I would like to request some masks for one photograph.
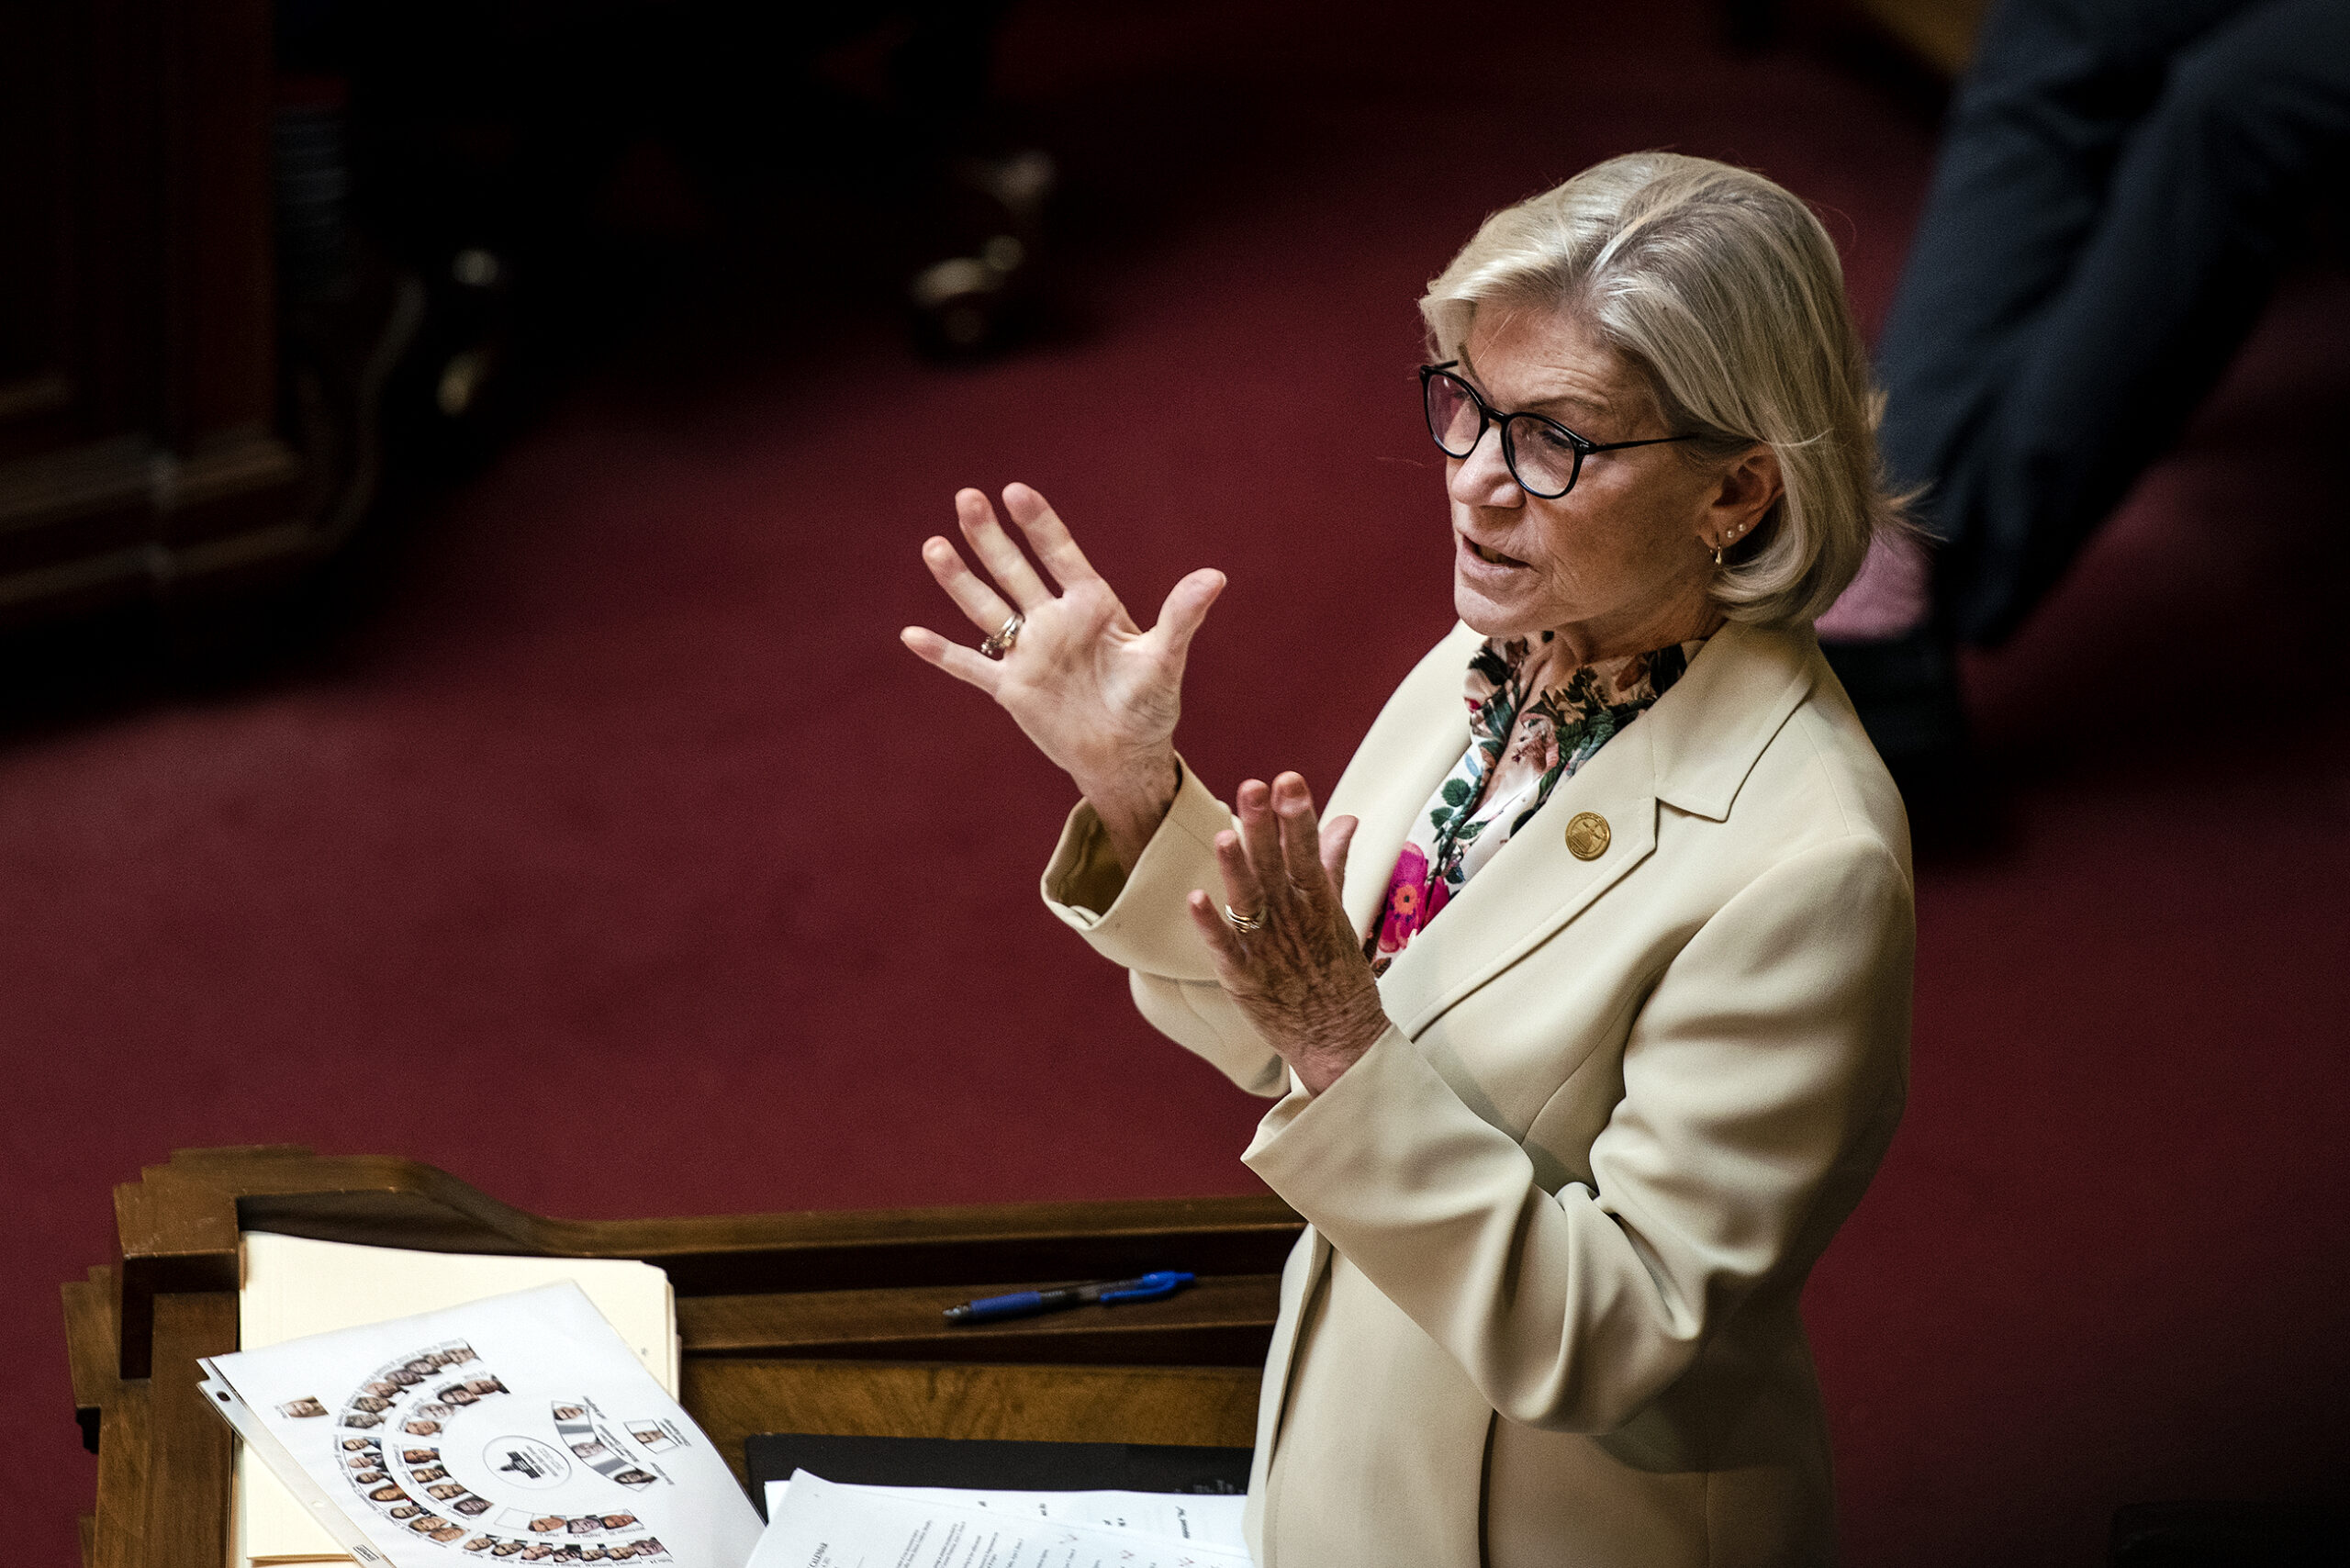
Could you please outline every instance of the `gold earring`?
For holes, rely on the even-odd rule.
[[[1723,550],[1721,545],[1718,544],[1713,551],[1713,562],[1717,568],[1720,568],[1723,565]]]

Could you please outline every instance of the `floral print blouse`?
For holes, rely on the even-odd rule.
[[[1364,946],[1375,972],[1380,974],[1546,801],[1551,791],[1677,681],[1704,643],[1700,640],[1587,665],[1572,665],[1565,645],[1546,631],[1539,639],[1488,640],[1471,661],[1464,694],[1471,716],[1471,745],[1416,821],[1394,868],[1380,921]]]

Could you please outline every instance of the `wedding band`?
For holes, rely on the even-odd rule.
[[[1016,643],[1019,633],[1024,623],[1024,617],[1015,610],[1000,629],[979,644],[979,651],[990,659],[1001,659],[1010,652]]]
[[[1224,914],[1227,923],[1236,932],[1246,935],[1258,931],[1263,927],[1265,921],[1262,912],[1250,915],[1242,915],[1226,904],[1224,908]]]

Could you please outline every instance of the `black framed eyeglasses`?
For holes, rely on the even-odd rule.
[[[1547,416],[1527,411],[1504,414],[1492,409],[1466,380],[1451,372],[1458,360],[1420,366],[1427,423],[1438,447],[1452,458],[1464,459],[1471,455],[1489,426],[1498,426],[1504,460],[1515,481],[1530,495],[1542,498],[1561,498],[1574,487],[1584,457],[1594,454],[1695,439],[1690,434],[1605,443],[1593,442]]]

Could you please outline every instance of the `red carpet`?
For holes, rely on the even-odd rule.
[[[1929,165],[1930,133],[1872,87],[1799,50],[1732,60],[1698,6],[1454,12],[1191,5],[1115,23],[1057,0],[1023,10],[1006,50],[1006,88],[1071,167],[1065,281],[1085,330],[980,371],[922,368],[886,322],[815,297],[761,371],[700,387],[608,372],[431,520],[381,610],[331,659],[235,696],[154,707],[0,745],[0,1025],[18,1098],[1,1170],[18,1210],[0,1317],[20,1382],[0,1439],[0,1494],[26,1561],[66,1562],[94,1471],[75,1447],[54,1288],[112,1253],[108,1186],[176,1147],[278,1140],[426,1158],[522,1206],[580,1216],[1247,1190],[1236,1156],[1259,1108],[1133,1018],[1122,982],[1046,915],[1034,885],[1069,792],[992,709],[895,645],[902,622],[949,623],[914,554],[960,483],[1036,482],[1139,608],[1203,563],[1232,576],[1195,655],[1186,749],[1214,780],[1294,766],[1326,785],[1388,689],[1449,618],[1438,473],[1414,409],[1415,294],[1483,212],[1613,151],[1662,144],[1758,165],[1827,208],[1866,316],[1882,312]],[[2325,449],[2345,413],[2350,290],[2337,275],[2290,295],[2219,403],[2022,641],[1971,669],[1976,710],[2012,795],[2011,835],[1998,856],[1923,873],[1915,1100],[1886,1174],[1817,1279],[1811,1317],[1839,1439],[1849,1562],[1874,1564],[2093,1563],[2115,1505],[2156,1497],[2303,1495],[2343,1480],[2350,1183],[2340,1158],[2350,740],[2337,675],[2341,498]]]

